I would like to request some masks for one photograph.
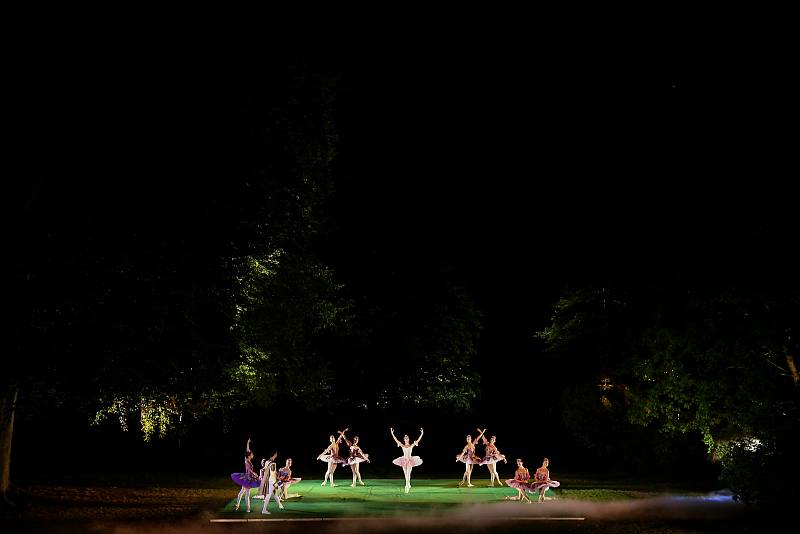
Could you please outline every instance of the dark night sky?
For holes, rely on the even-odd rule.
[[[22,110],[22,144],[37,137],[26,173],[42,180],[53,211],[47,224],[106,224],[132,228],[158,227],[167,232],[207,232],[212,240],[214,225],[195,226],[173,209],[176,198],[186,205],[224,190],[225,160],[236,156],[214,144],[238,126],[222,117],[282,73],[280,65],[294,60],[339,77],[335,118],[340,140],[333,171],[336,190],[327,207],[331,223],[321,251],[356,294],[382,283],[387,271],[425,277],[427,268],[445,270],[468,286],[486,315],[485,343],[509,343],[513,351],[528,350],[531,334],[547,318],[549,306],[567,282],[609,279],[624,281],[683,277],[696,283],[754,283],[788,277],[790,247],[798,221],[791,208],[788,120],[796,111],[792,95],[797,87],[777,58],[761,49],[684,41],[652,48],[636,43],[566,45],[523,33],[508,36],[497,30],[498,39],[438,36],[410,39],[378,38],[365,42],[290,45],[243,57],[210,47],[196,50],[185,45],[145,48],[139,42],[101,50],[92,41],[51,50],[20,90],[33,102]]]

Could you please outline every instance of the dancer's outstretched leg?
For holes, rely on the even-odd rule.
[[[241,490],[239,492],[237,497],[237,501],[235,506],[235,510],[238,510],[240,506],[241,500],[244,495],[246,490],[245,486],[242,486]]]
[[[467,486],[470,487],[474,487],[474,486],[471,482],[471,475],[473,467],[473,464],[469,464],[468,463],[466,472]]]
[[[335,484],[334,483],[334,472],[337,468],[337,464],[336,463],[332,463],[332,465],[330,475],[330,486],[333,487],[337,485]]]

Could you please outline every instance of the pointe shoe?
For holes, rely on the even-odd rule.
[[[265,514],[270,514],[272,513],[267,510],[262,510],[262,512],[260,513]]]
[[[363,486],[365,486],[365,482],[364,484],[363,481],[360,481],[360,485]]]
[[[321,483],[321,487],[324,487],[326,483],[326,481],[324,481]]]
[[[283,511],[284,510],[285,510],[284,506],[281,504],[279,504],[279,510]]]
[[[355,487],[355,483],[353,483],[349,486],[351,487]]]
[[[470,483],[469,484],[468,482],[467,487],[474,487],[474,485]]]

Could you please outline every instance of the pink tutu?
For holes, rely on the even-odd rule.
[[[526,483],[518,481],[514,479],[508,479],[504,482],[509,486],[515,489],[527,491],[531,492],[533,486],[530,482]]]
[[[481,465],[485,465],[494,464],[500,461],[501,461],[505,460],[505,456],[501,454],[496,454],[494,455],[485,457],[485,458],[478,463]]]
[[[401,467],[416,467],[422,464],[423,460],[418,456],[413,456],[409,457],[401,456],[402,457],[395,458],[392,463]]]
[[[353,465],[362,462],[369,462],[368,455],[369,454],[364,454],[361,456],[353,456],[347,459],[346,463],[349,465]]]
[[[474,451],[468,451],[463,452],[456,456],[456,460],[462,462],[466,464],[478,464],[481,462],[481,458],[475,455]]]
[[[555,488],[560,486],[560,482],[553,480],[549,480],[551,481],[533,484],[532,483],[532,487],[529,491],[533,493],[540,491],[543,488]]]
[[[332,462],[336,464],[342,464],[347,463],[347,460],[343,458],[338,456],[334,456],[333,454],[329,453],[320,454],[317,459],[324,462]]]

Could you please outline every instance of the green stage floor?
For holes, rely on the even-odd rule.
[[[251,498],[251,513],[247,515],[244,497],[239,511],[234,510],[237,492],[235,488],[230,488],[233,497],[220,512],[220,518],[266,518],[275,519],[365,517],[424,515],[446,511],[461,505],[498,503],[507,506],[524,506],[519,502],[505,502],[505,497],[518,495],[515,489],[505,486],[487,487],[487,480],[477,480],[472,488],[458,486],[459,479],[412,479],[412,487],[408,495],[404,491],[405,479],[367,479],[364,486],[350,487],[351,479],[341,478],[335,487],[320,486],[321,480],[305,480],[288,488],[291,494],[299,494],[300,498],[292,498],[283,502],[286,510],[280,511],[273,499],[268,506],[271,515],[261,515],[263,500]],[[558,489],[550,489],[547,494],[549,499],[558,496]],[[255,488],[252,494],[258,493]]]

